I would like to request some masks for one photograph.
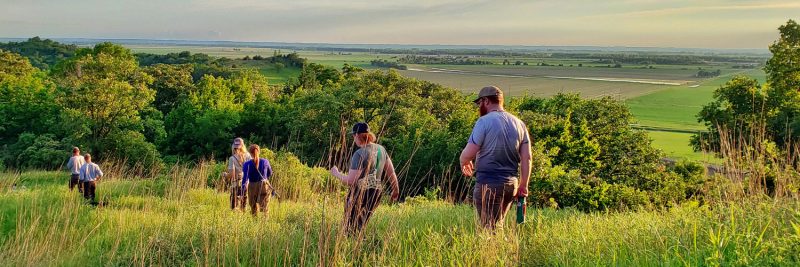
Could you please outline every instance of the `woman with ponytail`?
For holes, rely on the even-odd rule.
[[[355,143],[359,148],[352,156],[348,173],[341,173],[335,166],[330,169],[331,174],[339,179],[350,187],[345,205],[344,227],[348,235],[359,235],[380,202],[383,189],[383,180],[388,179],[392,188],[392,201],[396,201],[399,196],[399,187],[396,173],[390,157],[383,146],[375,143],[376,139],[375,135],[369,131],[367,123],[359,122],[354,125],[351,133]]]

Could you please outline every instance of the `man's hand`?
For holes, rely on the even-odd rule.
[[[460,163],[462,172],[465,176],[470,177],[474,175],[475,168],[473,163],[480,149],[478,145],[472,143],[468,143],[465,147],[461,154],[459,158]]]
[[[341,179],[340,175],[339,177],[340,172],[336,166],[334,166],[330,169],[330,173],[335,177]]]
[[[516,197],[527,197],[528,195],[528,191],[527,186],[520,186],[517,191],[516,193]]]
[[[392,202],[397,202],[399,198],[399,189],[394,189],[391,195],[391,198]]]
[[[462,172],[465,176],[469,177],[473,176],[474,172],[474,165],[472,161],[467,161],[463,163],[461,167]]]

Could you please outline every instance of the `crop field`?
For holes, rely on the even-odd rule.
[[[642,95],[659,90],[665,86],[659,85],[636,83],[624,83],[618,82],[552,78],[540,77],[528,77],[503,75],[428,71],[417,71],[408,70],[399,72],[405,76],[437,83],[454,88],[466,93],[475,93],[479,88],[489,85],[499,86],[509,96],[521,96],[526,95],[544,97],[550,96],[560,93],[580,93],[583,97],[594,98],[609,96],[619,99],[624,99]]]
[[[361,238],[347,237],[340,232],[343,196],[336,194],[313,194],[300,199],[271,200],[269,206],[269,216],[252,217],[248,214],[229,210],[226,203],[227,195],[206,186],[203,172],[183,170],[164,178],[139,180],[111,174],[99,182],[97,192],[106,205],[97,207],[85,204],[76,192],[67,191],[65,172],[0,173],[0,260],[0,265],[17,266],[215,265],[290,266],[354,265],[359,266],[606,266],[791,265],[799,262],[800,218],[798,202],[753,200],[703,207],[690,204],[661,211],[641,211],[598,213],[584,213],[569,209],[529,209],[526,223],[518,226],[510,218],[504,230],[495,235],[477,229],[474,208],[468,205],[423,198],[410,199],[401,204],[381,204]]]

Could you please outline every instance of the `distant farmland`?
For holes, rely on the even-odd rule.
[[[704,130],[704,126],[697,123],[695,116],[702,106],[711,101],[713,91],[735,75],[744,75],[764,80],[764,72],[760,69],[736,69],[734,63],[710,62],[706,64],[686,65],[638,64],[623,64],[619,67],[589,59],[571,58],[567,59],[530,57],[470,56],[475,59],[492,62],[492,65],[473,65],[405,64],[409,70],[398,70],[402,75],[441,84],[470,94],[487,85],[498,85],[510,96],[528,96],[546,97],[561,93],[576,93],[588,98],[611,97],[626,102],[639,125],[649,131],[655,147],[661,148],[669,157],[713,161],[709,156],[692,151],[689,145],[691,132]],[[338,52],[307,50],[296,51],[283,49],[237,47],[171,46],[131,45],[133,52],[161,54],[187,51],[234,59],[258,55],[268,57],[279,51],[284,54],[294,52],[312,62],[340,69],[345,64],[371,69],[370,61],[377,59],[393,62],[405,55],[400,55],[360,52]],[[289,68],[279,71],[269,64],[258,62],[237,60],[238,67],[250,67],[259,69],[261,73],[267,76],[271,84],[279,84],[299,75],[300,70]],[[695,76],[701,69],[708,71],[720,70],[720,77],[702,78]],[[504,61],[528,65],[502,65]]]

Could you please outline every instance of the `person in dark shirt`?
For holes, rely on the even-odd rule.
[[[269,182],[269,178],[273,175],[272,169],[268,160],[260,157],[260,147],[254,144],[249,147],[249,151],[252,157],[252,160],[245,162],[242,167],[243,171],[242,188],[247,188],[247,198],[253,216],[256,216],[258,211],[263,212],[265,216],[268,215],[268,204],[271,197],[272,187]]]

